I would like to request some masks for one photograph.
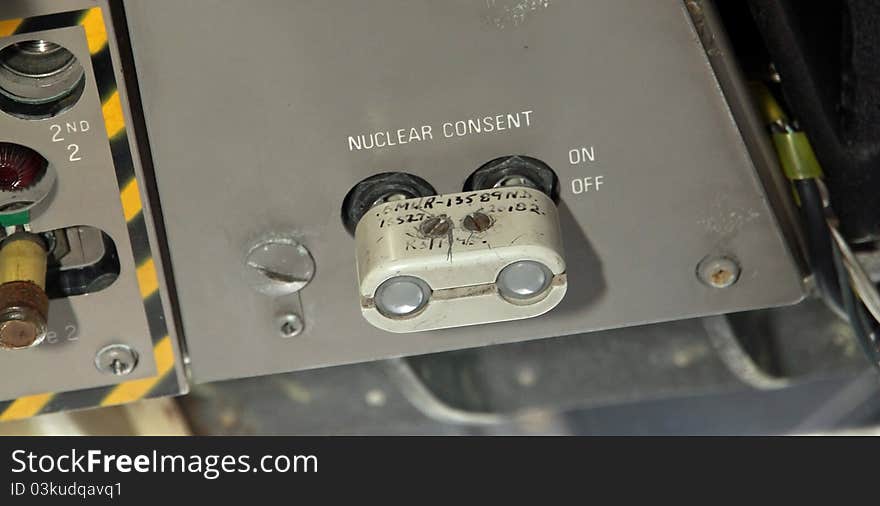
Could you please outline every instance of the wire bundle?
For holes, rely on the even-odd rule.
[[[860,345],[873,365],[880,370],[880,297],[876,286],[867,275],[846,241],[838,229],[829,205],[822,179],[822,171],[806,135],[791,122],[769,90],[764,85],[756,85],[755,90],[757,100],[770,128],[783,171],[793,186],[804,225],[807,258],[813,272],[817,288],[824,301],[835,313],[849,322]]]

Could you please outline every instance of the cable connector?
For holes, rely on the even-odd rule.
[[[773,142],[785,175],[791,181],[810,179],[821,179],[823,175],[822,169],[805,133],[799,129],[797,124],[791,120],[768,87],[761,82],[751,82],[750,86],[757,106],[772,135]]]
[[[772,138],[785,176],[792,181],[808,179],[819,179],[823,177],[823,172],[809,141],[805,133],[800,131],[787,131],[783,132],[773,132]]]

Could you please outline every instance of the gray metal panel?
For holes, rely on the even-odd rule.
[[[0,384],[0,400],[32,394],[69,392],[156,376],[157,368],[138,284],[132,250],[120,200],[120,194],[103,119],[101,103],[93,77],[92,64],[82,26],[39,32],[71,50],[86,69],[86,86],[82,98],[74,107],[55,118],[35,121],[17,120],[0,112],[0,139],[21,143],[36,149],[55,165],[59,177],[54,193],[32,221],[33,230],[40,231],[75,225],[91,225],[105,230],[115,241],[121,265],[121,275],[112,286],[98,293],[51,301],[49,329],[56,336],[33,349],[0,353],[0,368],[3,380]],[[131,121],[128,97],[119,63],[120,59],[107,0],[7,0],[0,7],[0,19],[24,18],[101,7],[108,32],[108,39],[120,99],[127,123]],[[152,250],[164,316],[174,355],[174,374],[178,393],[187,391],[185,374],[171,312],[150,202],[142,198],[142,213]],[[94,366],[95,351],[110,343],[126,343],[139,352],[139,366],[129,375],[118,377],[100,373]],[[91,127],[88,133],[74,135],[82,162],[68,162],[67,142],[52,142],[51,126],[87,120]],[[98,402],[108,390],[54,397],[52,410],[87,407],[89,402]],[[128,136],[134,170],[143,192],[144,175],[137,153],[137,143],[133,135]],[[2,39],[2,43],[35,38],[35,34],[24,34]],[[74,340],[66,339],[71,333],[71,325],[75,326]],[[156,390],[168,394],[170,390],[159,385]]]
[[[802,298],[801,277],[780,232],[753,165],[682,2],[621,0],[465,1],[218,1],[125,1],[194,378],[204,381],[566,334],[641,323],[787,304]],[[428,179],[440,192],[457,192],[470,172],[486,161],[507,154],[526,154],[544,160],[558,172],[562,183],[561,214],[569,267],[569,292],[561,306],[545,316],[528,321],[405,335],[385,333],[368,325],[359,315],[352,239],[340,224],[340,204],[348,189],[363,177],[382,171],[407,171]],[[248,242],[265,231],[297,231],[317,261],[317,275],[302,294],[307,330],[296,339],[281,340],[275,327],[276,302],[251,291],[244,281],[242,256]],[[444,122],[531,109],[533,127],[445,140],[439,129]],[[434,140],[366,151],[349,151],[347,136],[427,124],[434,126]],[[694,277],[696,263],[712,252],[737,256],[744,270],[740,281],[728,290],[712,290]],[[574,195],[571,180],[600,174],[606,179],[600,192]],[[596,162],[570,165],[569,150],[594,145]]]
[[[82,389],[118,383],[123,379],[99,372],[94,365],[95,353],[105,345],[124,342],[140,352],[139,366],[124,380],[155,376],[156,370],[149,330],[135,271],[135,263],[121,203],[119,189],[103,119],[100,99],[93,77],[92,65],[82,26],[39,32],[40,36],[62,45],[75,54],[86,70],[87,78],[85,92],[74,107],[55,118],[40,120],[21,120],[0,112],[0,140],[23,144],[36,150],[53,164],[59,176],[52,195],[34,211],[31,224],[34,231],[44,231],[78,225],[90,225],[105,231],[115,242],[121,265],[120,276],[109,288],[96,293],[51,301],[49,312],[49,338],[40,346],[25,350],[0,352],[0,369],[5,380],[0,383],[0,400],[22,395]],[[90,127],[86,132],[68,133],[67,123],[79,126],[81,121],[87,121]],[[35,34],[23,34],[3,39],[3,44],[33,39]],[[78,144],[80,161],[70,162],[69,144]],[[51,125],[61,125],[61,131],[53,130]]]

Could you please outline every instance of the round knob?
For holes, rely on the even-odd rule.
[[[375,291],[374,302],[379,312],[388,317],[406,317],[419,311],[427,304],[431,294],[431,288],[421,279],[410,276],[399,276],[386,280]]]
[[[533,261],[520,261],[511,264],[502,269],[497,278],[496,285],[501,295],[508,300],[525,301],[536,298],[547,290],[552,282],[553,274],[549,268],[541,263]]]

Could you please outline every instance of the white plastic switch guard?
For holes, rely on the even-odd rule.
[[[563,250],[556,206],[550,198],[537,190],[521,187],[502,188],[395,201],[374,207],[359,222],[355,232],[361,307],[364,316],[372,325],[391,332],[413,332],[535,317],[549,311],[561,301],[567,288]],[[425,281],[433,291],[426,306],[415,314],[395,318],[382,315],[376,308],[373,297],[378,286],[387,280],[398,276],[413,276]],[[535,300],[511,302],[500,295],[495,284],[498,273],[505,267],[520,260],[532,260],[546,265],[554,275],[550,287]],[[464,220],[475,213],[483,213],[492,225],[482,231],[470,230]],[[426,229],[426,221],[434,225],[432,232]]]

